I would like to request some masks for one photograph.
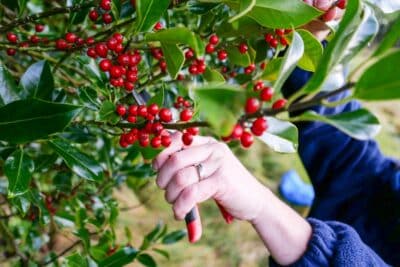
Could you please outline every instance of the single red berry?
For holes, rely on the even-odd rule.
[[[137,117],[135,116],[130,115],[127,117],[127,121],[130,123],[136,123],[137,121]]]
[[[197,66],[197,70],[198,74],[201,74],[205,72],[206,68],[206,64],[204,63],[199,63]]]
[[[183,104],[183,103],[185,100],[182,96],[178,96],[176,100],[177,103]]]
[[[185,100],[183,103],[183,106],[187,108],[191,107],[192,105],[190,101],[189,100]]]
[[[113,34],[113,38],[117,40],[118,43],[122,43],[124,38],[122,34],[118,32],[117,32]]]
[[[258,81],[254,84],[253,89],[254,91],[258,91],[262,90],[262,89],[264,86],[264,82],[262,81]]]
[[[95,10],[94,9],[89,12],[89,16],[90,20],[94,21],[93,22],[97,21],[99,17],[99,13]]]
[[[272,88],[270,87],[264,87],[260,93],[260,98],[261,100],[266,102],[271,100],[273,96],[274,92]]]
[[[120,136],[119,143],[122,148],[125,148],[129,146],[130,145],[126,142],[125,138],[126,140],[126,136],[127,135],[123,134]]]
[[[280,109],[284,107],[286,105],[287,101],[288,100],[281,98],[283,99],[279,99],[277,100],[273,103],[272,108],[276,110],[276,109]]]
[[[151,133],[153,133],[155,135],[159,135],[163,132],[164,128],[162,124],[159,122],[155,122],[154,124],[153,122],[151,129]]]
[[[246,131],[244,131],[240,139],[241,143],[244,148],[248,148],[253,144],[254,140],[254,138],[252,134]]]
[[[193,50],[189,48],[185,53],[185,57],[187,60],[193,58],[194,56],[194,51]]]
[[[156,136],[152,138],[151,142],[151,146],[154,148],[159,148],[162,144],[161,136]]]
[[[128,110],[129,114],[133,116],[137,116],[138,112],[138,106],[136,105],[131,105]]]
[[[166,122],[167,122],[167,123],[172,121],[172,113],[170,109],[166,108],[162,108],[159,113],[159,118],[160,116],[161,121]]]
[[[36,24],[35,27],[35,31],[38,32],[38,33],[43,31],[44,29],[44,25],[40,24]]]
[[[228,55],[227,51],[225,50],[221,50],[219,51],[218,52],[218,59],[222,61],[226,59],[227,59]]]
[[[206,45],[206,53],[211,54],[215,51],[215,46],[212,44],[210,43]]]
[[[273,38],[269,43],[270,46],[274,48],[276,48],[277,47],[279,42],[278,41],[277,39]]]
[[[219,42],[219,38],[216,34],[212,34],[214,35],[211,35],[209,39],[209,43],[213,45],[217,45]]]
[[[117,48],[118,42],[115,38],[111,38],[107,40],[107,47],[112,50],[115,50],[116,46]]]
[[[190,74],[194,75],[198,75],[199,74],[197,65],[193,64],[189,67],[189,70],[188,70]]]
[[[116,110],[117,114],[120,116],[124,116],[126,114],[127,110],[125,106],[120,104],[121,105],[117,105]]]
[[[166,72],[167,66],[167,64],[165,60],[161,60],[159,63],[159,66],[162,72]]]
[[[266,62],[262,62],[260,65],[260,69],[264,70],[266,67]]]
[[[110,24],[113,20],[113,19],[112,15],[108,13],[104,13],[102,16],[103,22],[106,24]]]
[[[92,48],[88,48],[87,53],[88,56],[92,58],[96,58],[97,56],[97,54],[95,48],[94,48],[90,47]]]
[[[245,74],[250,75],[255,69],[255,68],[254,64],[247,66],[244,70]]]
[[[269,33],[268,33],[266,34],[265,34],[264,38],[267,43],[270,43],[272,39],[274,39],[273,35]]]
[[[10,48],[9,48],[6,50],[7,54],[7,55],[12,56],[14,56],[16,53],[17,52],[16,49]]]
[[[245,111],[247,114],[251,114],[256,112],[258,111],[260,107],[260,103],[258,99],[253,97],[254,98],[251,98],[247,99],[245,107]]]
[[[288,42],[286,38],[284,37],[280,37],[280,40],[279,38],[281,45],[286,46],[288,45]]]
[[[77,39],[77,38],[76,34],[69,32],[67,34],[66,32],[65,39],[68,43],[75,43]]]
[[[122,66],[128,66],[129,64],[129,60],[130,56],[127,54],[123,54],[119,55],[117,59],[118,63]]]
[[[118,54],[123,52],[124,51],[124,47],[123,44],[119,43],[120,44],[117,44],[116,48],[115,46],[114,52],[118,53]]]
[[[111,10],[111,0],[101,0],[99,5],[101,9],[108,11]]]
[[[242,43],[239,45],[239,49],[240,53],[244,54],[247,53],[248,49],[248,47],[246,43]]]
[[[114,66],[116,65],[110,67],[110,76],[114,78],[118,78],[122,76],[122,71],[120,66]]]
[[[126,75],[126,79],[131,82],[136,82],[138,80],[137,75],[135,72],[129,71],[128,71]]]
[[[180,120],[183,121],[190,121],[192,119],[193,115],[193,111],[189,109],[184,109],[180,114]]]
[[[193,141],[193,135],[191,133],[187,132],[185,132],[182,136],[182,142],[187,146],[191,145]]]
[[[154,27],[154,29],[153,27],[154,31],[158,31],[162,29],[163,29],[163,24],[161,22],[157,22]]]
[[[149,145],[150,141],[150,139],[149,134],[145,133],[141,133],[139,136],[139,144],[143,147],[147,147]]]
[[[85,44],[85,40],[82,38],[78,37],[76,41],[76,45],[79,46],[81,46]]]
[[[193,135],[194,136],[198,135],[199,133],[199,128],[197,127],[190,127],[192,128],[188,128],[187,131],[189,133]]]
[[[244,130],[242,126],[240,124],[236,124],[233,129],[231,134],[230,137],[234,139],[240,139],[240,138],[242,135]]]
[[[56,48],[56,49],[61,50],[66,50],[68,47],[68,42],[67,44],[66,40],[62,39],[58,39],[55,44]]]
[[[285,33],[285,29],[276,29],[275,32],[278,36],[283,36]]]
[[[92,37],[88,37],[86,40],[86,44],[89,45],[89,46],[94,44],[95,43],[95,39]]]
[[[292,29],[285,29],[284,32],[285,30],[285,34],[291,33],[292,31]]]
[[[172,141],[170,136],[168,135],[163,135],[162,134],[161,139],[162,146],[167,147],[169,147],[171,145]]]
[[[103,58],[106,58],[108,53],[108,49],[106,45],[107,44],[102,43],[98,43],[97,45],[96,43],[95,50],[97,55]]]
[[[147,106],[143,105],[140,105],[138,108],[138,116],[140,116],[144,118],[148,115],[148,111]]]
[[[148,111],[151,115],[156,116],[159,112],[159,106],[157,104],[153,103],[152,105],[151,103],[148,107]]]
[[[111,60],[107,59],[102,59],[99,64],[100,69],[104,72],[109,71],[112,65],[112,64]]]
[[[179,75],[178,73],[177,80],[179,81],[183,81],[185,78],[184,74],[180,73]]]
[[[257,118],[253,123],[251,129],[252,133],[257,136],[260,136],[267,130],[268,126],[267,122],[264,118],[260,117],[261,118]]]
[[[134,83],[127,81],[125,81],[124,84],[125,89],[128,93],[129,92],[133,91],[135,87]]]
[[[11,43],[17,43],[18,39],[17,35],[11,32],[7,33],[7,40]]]
[[[28,42],[24,41],[26,42],[22,42],[18,45],[21,46],[19,47],[26,48],[30,46]],[[67,47],[68,49],[68,44]]]
[[[30,38],[31,43],[36,44],[40,42],[40,37],[39,37],[36,35],[32,35]]]
[[[347,0],[339,0],[336,2],[336,6],[341,9],[345,9],[347,5]]]

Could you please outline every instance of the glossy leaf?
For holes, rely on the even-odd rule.
[[[59,139],[57,140],[49,141],[49,143],[54,150],[62,157],[67,165],[74,173],[83,178],[94,181],[99,181],[103,179],[103,170],[100,164],[94,159],[90,156],[85,154],[65,141]]]
[[[137,258],[137,260],[145,266],[148,267],[156,267],[157,265],[153,257],[148,254],[139,254]]]
[[[170,4],[170,0],[136,0],[137,20],[135,27],[136,27],[136,32],[144,32],[150,30],[154,26],[156,22],[158,22]]]
[[[120,118],[116,113],[116,107],[111,101],[105,100],[107,101],[104,101],[101,107],[99,112],[100,120],[104,121],[108,121],[112,123],[117,123],[120,119]]]
[[[162,42],[161,44],[162,50],[167,64],[167,68],[169,75],[170,73],[171,78],[176,79],[177,76],[179,72],[183,66],[185,59],[185,57],[182,50],[175,44],[167,44]]]
[[[265,31],[256,21],[251,18],[247,16],[245,16],[231,23],[227,22],[227,21],[222,23],[221,25],[217,25],[217,29],[216,31],[218,35],[218,36],[225,37],[235,37],[239,35],[241,36],[248,37],[257,37],[262,36],[265,32]],[[264,45],[265,47],[265,43],[264,41]]]
[[[203,75],[204,79],[208,82],[217,83],[215,84],[225,83],[225,79],[223,75],[218,71],[209,67],[207,67],[206,70]]]
[[[323,53],[323,48],[321,44],[309,31],[303,30],[297,30],[297,32],[301,37],[303,41],[304,45],[304,53],[300,60],[299,59],[298,66],[301,68],[308,71],[315,72],[321,57]]]
[[[231,47],[233,46],[227,48],[228,58],[230,63],[240,66],[245,67],[249,66],[251,64],[251,60],[249,54],[249,53],[242,54],[236,46]]]
[[[188,9],[190,12],[198,15],[202,15],[207,13],[214,8],[220,4],[221,3],[212,3],[202,2],[195,0],[191,0],[187,3]]]
[[[315,73],[308,82],[297,94],[298,95],[305,93],[315,92],[319,91],[321,87],[329,75],[330,72],[340,60],[351,39],[351,37],[354,33],[358,27],[361,19],[360,15],[362,10],[360,0],[356,0],[352,1],[349,1],[347,6],[346,11],[337,31],[332,40],[328,44],[320,61],[320,63]]]
[[[32,159],[25,153],[23,149],[18,149],[7,158],[4,165],[4,171],[8,179],[9,184],[8,189],[8,196],[11,198],[21,195],[28,191],[30,183],[34,169],[34,163]]]
[[[39,139],[47,138],[50,135],[62,131],[79,112],[82,109],[78,106],[63,104],[59,104],[32,99],[27,99],[14,102],[0,108],[0,140],[20,144],[25,143]]]
[[[258,138],[276,152],[285,153],[294,153],[297,151],[298,143],[298,131],[296,126],[290,122],[282,121],[272,117],[267,117],[268,125],[268,130],[263,135]]]
[[[279,1],[271,0],[257,0],[256,3],[250,12],[247,13],[247,15],[257,21],[261,25],[265,27],[272,28],[290,28],[299,26],[303,25],[312,20],[320,16],[322,13],[316,9],[306,4],[302,1],[283,0]],[[240,1],[225,0],[225,3],[236,10],[240,10]]]
[[[51,72],[50,67],[47,61],[39,61],[30,66],[21,78],[20,85],[23,90],[22,92],[22,98],[39,98],[45,100],[51,100],[52,92],[54,88],[54,81],[53,76]]]
[[[161,30],[155,33],[150,33],[145,36],[146,41],[158,41],[164,44],[170,45],[185,44],[192,48],[198,56],[202,55],[204,51],[204,45],[202,40],[195,33],[184,27],[178,28],[172,28]]]
[[[123,266],[128,264],[132,262],[136,257],[138,253],[139,252],[135,249],[131,247],[124,247],[116,252],[112,255],[103,260],[98,262],[98,266],[101,267],[108,267]]]
[[[165,244],[173,244],[181,240],[187,235],[186,231],[182,230],[178,230],[173,232],[172,232],[168,234],[162,239],[162,243]]]
[[[280,58],[275,58],[268,62],[264,71],[261,77],[263,78],[261,79],[267,80],[271,82],[275,82],[278,78],[279,74],[279,71],[282,65],[283,59],[282,57],[278,57]]]
[[[13,78],[10,74],[8,70],[1,64],[0,65],[0,107],[7,104],[20,99],[19,92],[20,91],[15,82]]]
[[[350,42],[348,47],[345,52],[342,56],[341,62],[347,62],[353,58],[374,39],[379,30],[379,23],[372,8],[368,6],[365,6],[363,12],[363,17],[358,28],[354,34]]]
[[[87,267],[89,266],[86,258],[82,256],[82,255],[78,253],[75,253],[71,255],[66,257],[65,259],[65,263],[67,267]]]
[[[378,59],[375,63],[368,67],[365,71],[361,76],[356,84],[354,95],[357,98],[365,100],[381,100],[400,99],[400,81],[399,74],[396,67],[400,61],[400,51],[399,49],[386,54]]]
[[[226,85],[216,85],[210,84],[210,85],[195,89],[194,94],[199,103],[200,109],[208,111],[201,115],[203,115],[206,121],[208,121],[216,132],[221,136],[225,136],[229,134],[236,122],[239,114],[242,108],[242,104],[244,100],[244,93],[242,89]]]
[[[361,140],[367,140],[374,137],[380,131],[381,127],[377,118],[366,109],[360,109],[355,111],[343,113],[337,115],[327,116],[322,116],[313,111],[309,111],[304,113],[296,118],[297,121],[318,121],[326,123],[335,127],[341,131],[356,139]]]

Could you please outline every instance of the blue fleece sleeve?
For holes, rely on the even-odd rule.
[[[309,242],[307,252],[296,262],[289,266],[292,267],[307,267],[314,266],[323,267],[328,266],[339,267],[348,266],[367,267],[374,266],[379,267],[388,266],[376,253],[363,243],[355,230],[349,226],[340,222],[332,221],[323,222],[316,219],[309,218],[308,221],[312,225],[313,231],[311,239]],[[280,266],[271,258],[270,263],[270,267]]]

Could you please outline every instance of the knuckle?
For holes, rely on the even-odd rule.
[[[179,165],[181,160],[178,154],[179,153],[175,153],[172,155],[171,156],[169,160],[171,164],[175,166]]]
[[[191,187],[187,187],[182,191],[181,196],[183,201],[188,202],[189,200],[193,200],[195,197],[195,190],[193,186],[189,186]]]
[[[185,187],[186,185],[186,178],[183,171],[178,171],[175,176],[175,182],[176,186],[181,187]]]

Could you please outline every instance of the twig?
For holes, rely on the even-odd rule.
[[[40,266],[45,266],[50,264],[66,254],[80,244],[81,244],[82,241],[81,240],[77,240],[72,244],[57,255],[47,261],[46,261],[42,263],[38,265]]]

